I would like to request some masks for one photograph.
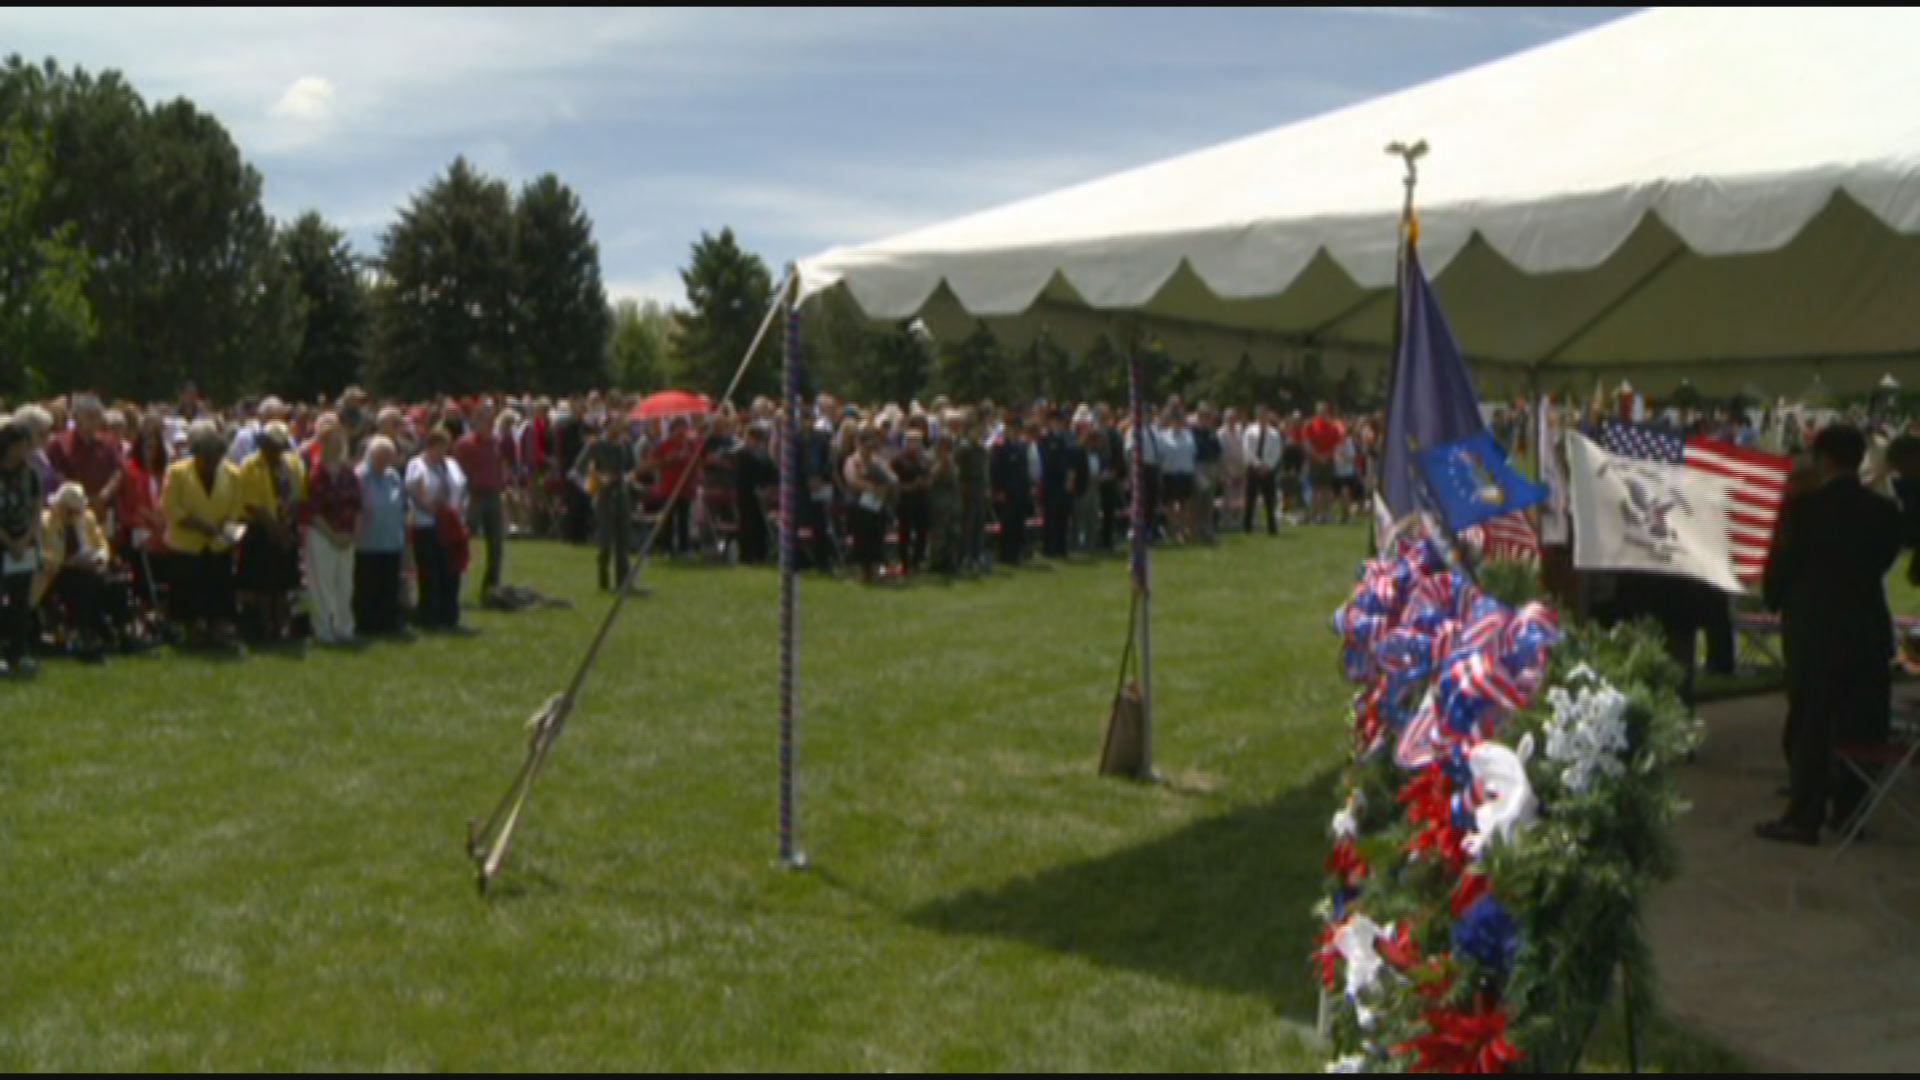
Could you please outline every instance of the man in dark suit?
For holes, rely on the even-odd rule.
[[[1008,566],[1019,566],[1025,547],[1026,524],[1032,511],[1032,485],[1029,445],[1024,438],[1023,421],[1010,409],[1001,442],[993,448],[990,459],[990,479],[993,501],[1000,527],[1000,560]]]
[[[1065,559],[1068,553],[1068,536],[1074,502],[1085,479],[1085,455],[1067,433],[1067,414],[1055,408],[1049,416],[1049,430],[1040,442],[1043,531],[1043,553],[1049,559]]]
[[[1755,833],[1767,840],[1814,845],[1831,803],[1833,824],[1846,822],[1865,793],[1855,777],[1836,773],[1832,753],[1837,742],[1885,740],[1889,729],[1893,635],[1884,582],[1901,548],[1898,508],[1862,487],[1858,473],[1867,448],[1864,436],[1855,428],[1838,424],[1821,432],[1814,442],[1816,488],[1787,502],[1775,538],[1763,586],[1769,606],[1781,612],[1788,674],[1789,713],[1790,803],[1784,819],[1759,825]]]

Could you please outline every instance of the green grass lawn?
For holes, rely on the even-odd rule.
[[[1156,561],[1157,759],[1168,783],[1147,787],[1093,775],[1128,609],[1124,562],[1004,572],[991,581],[880,590],[809,579],[801,591],[800,837],[811,871],[776,870],[776,576],[770,571],[656,566],[651,598],[631,604],[541,782],[495,896],[478,898],[464,850],[466,820],[486,815],[520,763],[525,716],[563,684],[601,613],[589,551],[534,543],[510,548],[511,579],[580,601],[578,611],[469,616],[481,636],[227,662],[172,653],[117,661],[103,671],[51,663],[36,684],[0,686],[0,1069],[873,1070],[1318,1070],[1308,953],[1333,780],[1347,746],[1329,615],[1349,587],[1364,535],[1355,528],[1227,540],[1217,549],[1168,552]],[[1662,1027],[1651,1055],[1669,1067],[1730,1065],[1713,1047]],[[1600,1066],[1625,1060],[1610,1025],[1595,1048]]]

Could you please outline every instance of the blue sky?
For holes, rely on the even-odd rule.
[[[1116,9],[1112,10],[658,9],[108,11],[16,8],[0,11],[0,50],[125,73],[150,102],[183,94],[220,117],[264,177],[268,211],[284,218],[317,208],[369,252],[398,207],[459,153],[517,185],[549,170],[577,189],[593,217],[610,294],[680,301],[677,271],[698,231],[728,225],[774,266],[840,243],[865,241],[1283,124],[1496,58],[1612,19],[1627,9]],[[1381,197],[1398,198],[1390,178]]]

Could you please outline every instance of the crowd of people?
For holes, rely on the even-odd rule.
[[[308,638],[324,646],[412,631],[461,633],[461,597],[474,549],[485,547],[477,594],[481,605],[503,604],[504,541],[516,535],[595,544],[601,590],[626,583],[636,553],[653,543],[670,556],[765,562],[774,552],[784,447],[774,401],[642,420],[638,400],[607,392],[566,399],[488,397],[380,405],[359,389],[311,406],[269,398],[213,409],[189,387],[176,402],[144,406],[83,393],[0,413],[0,539],[5,545],[0,611],[0,659],[11,676],[32,675],[35,653],[53,649],[91,662],[168,641],[223,651]],[[1039,557],[1111,552],[1129,538],[1135,428],[1127,411],[1087,404],[853,406],[824,393],[804,407],[798,440],[802,564],[832,574],[854,566],[869,584],[922,573],[979,574]],[[1195,406],[1174,398],[1153,411],[1139,447],[1153,540],[1210,543],[1222,527],[1344,522],[1360,511],[1381,428],[1373,418],[1341,419],[1324,403],[1309,416]]]

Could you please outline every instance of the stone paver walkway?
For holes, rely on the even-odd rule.
[[[1886,807],[1869,827],[1870,837],[1835,859],[1836,841],[1812,849],[1766,843],[1752,836],[1753,825],[1782,811],[1786,768],[1779,744],[1785,699],[1771,696],[1706,706],[1707,741],[1694,764],[1683,769],[1682,784],[1694,806],[1678,830],[1684,860],[1680,878],[1654,897],[1648,915],[1668,1013],[1729,1045],[1759,1069],[1810,1072],[1920,1072],[1920,831]],[[1920,800],[1920,779],[1910,778],[1903,788],[1910,804]],[[1905,685],[1895,692],[1903,703],[1920,698],[1920,688]]]

